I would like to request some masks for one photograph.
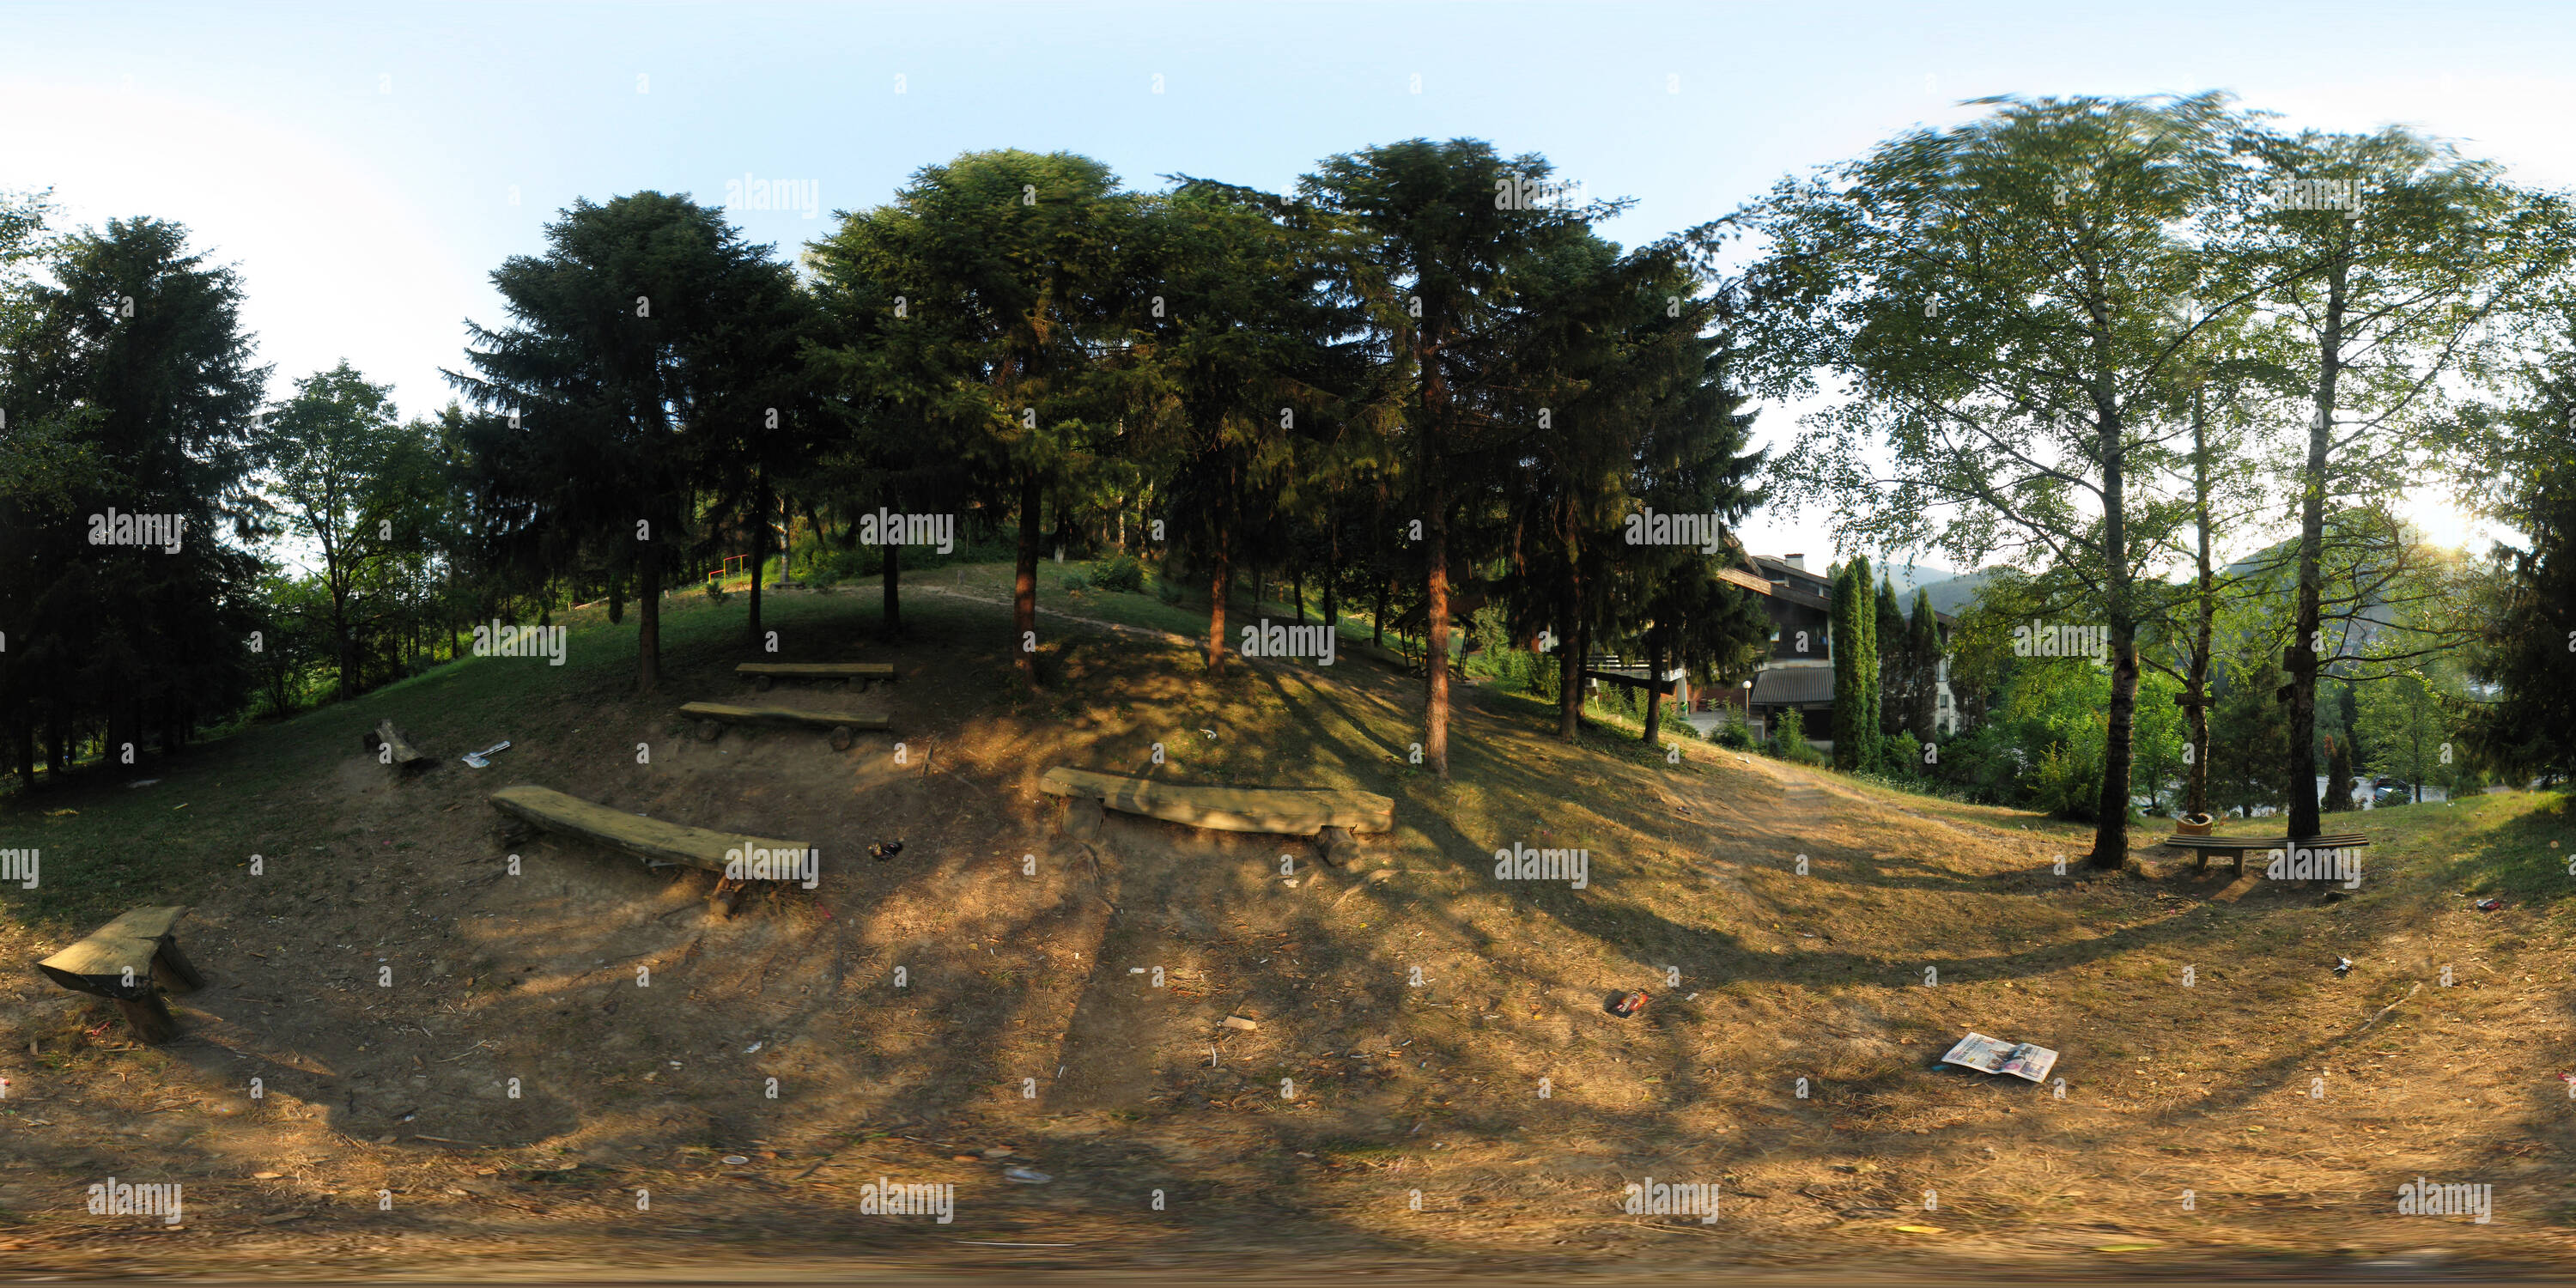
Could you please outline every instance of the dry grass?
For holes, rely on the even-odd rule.
[[[106,1013],[31,982],[0,1003],[12,1044],[5,1220],[32,1265],[375,1265],[432,1256],[596,1255],[602,1239],[637,1240],[635,1258],[684,1260],[709,1246],[852,1250],[941,1265],[1005,1255],[1067,1265],[1231,1265],[1288,1254],[1313,1267],[1434,1257],[1538,1271],[1691,1264],[2220,1263],[2447,1245],[2465,1256],[2557,1263],[2567,1245],[2566,926],[2537,870],[2566,827],[2556,799],[2519,794],[2372,815],[2371,879],[2348,897],[2177,867],[2146,846],[2123,874],[2053,873],[2083,834],[2033,816],[1925,799],[1691,742],[1681,767],[1604,736],[1558,743],[1526,703],[1475,693],[1462,700],[1448,783],[1408,765],[1415,686],[1368,667],[1243,666],[1209,680],[1182,648],[1095,633],[1051,634],[1049,691],[1018,694],[991,607],[915,594],[905,640],[867,640],[865,598],[788,596],[792,656],[895,660],[903,683],[863,698],[781,688],[779,700],[886,709],[898,729],[838,757],[796,732],[684,739],[669,707],[733,691],[728,640],[676,651],[668,701],[635,701],[613,682],[530,675],[511,707],[505,770],[388,786],[354,751],[260,802],[333,848],[265,883],[225,874],[198,881],[185,941],[217,985],[182,1004],[191,1039],[155,1053],[82,1031]],[[481,793],[527,780],[680,821],[821,842],[824,885],[762,895],[730,924],[704,918],[701,885],[572,846],[527,849],[521,878],[502,876]],[[1059,836],[1036,777],[1058,763],[1208,782],[1361,787],[1396,797],[1398,825],[1352,870],[1317,869],[1306,845],[1113,816],[1096,854]],[[77,1212],[80,1194],[107,1176],[185,1179],[199,1211],[181,1236]],[[1934,1065],[1967,1029],[2058,1047],[2066,1093]],[[2396,1216],[2395,1187],[2415,1176],[2495,1185],[2493,1225]],[[858,1215],[858,1188],[881,1177],[957,1184],[955,1224]],[[1621,1214],[1622,1185],[1648,1177],[1722,1185],[1716,1223]],[[1490,854],[1516,843],[1589,852],[1589,885],[1495,880]],[[2468,912],[2460,887],[2524,891],[2504,913]],[[1657,995],[1636,1020],[1602,1005],[1631,987]],[[1088,1245],[1003,1254],[955,1240]],[[1054,1174],[1043,1187],[1003,1179],[1014,1162]],[[901,859],[869,863],[865,845],[898,836]]]

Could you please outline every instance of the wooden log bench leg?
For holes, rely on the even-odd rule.
[[[178,1026],[165,1001],[157,991],[150,991],[140,1000],[113,999],[134,1032],[146,1044],[166,1043],[178,1034]]]
[[[719,918],[730,918],[737,909],[743,896],[746,883],[720,876],[710,899],[710,911]]]
[[[174,940],[165,940],[158,947],[153,962],[155,976],[184,990],[192,991],[203,987],[205,982],[201,974],[181,951]]]
[[[1337,826],[1326,826],[1319,831],[1316,839],[1322,859],[1327,865],[1337,868],[1347,866],[1359,857],[1358,844],[1348,829]]]

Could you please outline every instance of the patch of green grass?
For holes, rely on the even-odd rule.
[[[512,714],[534,708],[572,720],[602,697],[633,692],[637,614],[631,604],[623,624],[609,626],[600,607],[556,614],[569,629],[564,666],[527,658],[465,658],[359,696],[196,744],[174,757],[86,771],[50,788],[0,799],[0,846],[37,848],[42,855],[37,889],[0,884],[0,908],[12,919],[64,931],[89,928],[140,902],[188,902],[190,889],[220,873],[246,870],[254,853],[272,864],[344,849],[361,839],[332,814],[288,804],[362,750],[361,736],[387,717],[444,758],[512,736]],[[765,600],[763,628],[780,632],[783,657],[823,656],[876,621],[876,597],[797,595]],[[697,595],[672,595],[662,607],[662,643],[665,671],[744,654],[747,603],[714,604]]]

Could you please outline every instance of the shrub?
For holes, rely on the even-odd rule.
[[[1143,565],[1130,554],[1121,553],[1094,567],[1092,583],[1102,590],[1134,593],[1142,590],[1145,572]]]
[[[1925,768],[1922,756],[1921,743],[1910,730],[1901,730],[1888,740],[1881,764],[1885,772],[1910,776],[1919,776]]]
[[[1165,605],[1178,606],[1184,597],[1181,588],[1167,580],[1158,578],[1156,584],[1156,595]]]
[[[1081,573],[1070,573],[1063,576],[1060,583],[1062,589],[1069,593],[1076,593],[1089,589],[1090,584]]]
[[[1752,748],[1754,744],[1749,727],[1730,710],[1723,713],[1720,721],[1710,729],[1710,739],[1721,746],[1739,750]]]
[[[727,597],[718,578],[710,577],[702,584],[709,599],[722,603]]]
[[[2096,822],[2101,790],[2101,766],[2096,759],[2062,745],[2049,748],[2035,768],[2032,783],[2036,806],[2053,816],[2081,822]]]
[[[1788,708],[1776,716],[1766,752],[1778,758],[1800,764],[1822,764],[1826,758],[1807,740],[1803,727],[1803,715],[1797,708]]]

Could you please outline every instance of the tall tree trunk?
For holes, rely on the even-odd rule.
[[[1209,630],[1206,652],[1206,669],[1211,676],[1221,674],[1224,657],[1227,602],[1231,592],[1231,516],[1221,509],[1217,517],[1218,527],[1215,543]]]
[[[1649,630],[1646,655],[1648,673],[1641,741],[1649,747],[1660,746],[1661,691],[1659,687],[1663,664],[1664,651],[1660,634]]]
[[[1559,654],[1558,738],[1569,742],[1578,738],[1581,714],[1583,653],[1581,649],[1584,591],[1580,560],[1571,523],[1562,514],[1558,536],[1564,547],[1564,571],[1559,580],[1555,621]]]
[[[1042,687],[1033,644],[1036,638],[1036,579],[1040,540],[1040,511],[1043,501],[1042,481],[1033,467],[1026,467],[1022,484],[1014,599],[1015,637],[1010,644],[1023,681],[1032,689]]]
[[[1424,755],[1433,772],[1442,779],[1448,778],[1449,672],[1449,584],[1447,560],[1446,486],[1436,466],[1428,490],[1430,521],[1426,526],[1428,569],[1426,587],[1424,648],[1428,686],[1427,691]]]
[[[1443,456],[1450,399],[1440,346],[1447,337],[1447,310],[1434,307],[1415,338],[1417,368],[1422,374],[1421,396],[1423,420],[1418,437],[1418,464],[1425,483],[1427,558],[1425,613],[1425,649],[1427,684],[1424,755],[1434,774],[1445,780],[1448,776],[1449,676],[1448,659],[1449,601],[1448,537],[1448,486]]]
[[[751,572],[748,607],[748,638],[755,647],[762,643],[761,608],[764,566],[767,550],[769,501],[765,479],[755,484],[754,515],[750,556]]]
[[[1296,606],[1296,621],[1302,624],[1307,620],[1302,561],[1291,565],[1292,590]]]
[[[638,693],[652,693],[658,686],[659,652],[659,627],[662,597],[661,580],[662,547],[658,541],[646,541],[639,557],[639,588]]]
[[[1338,601],[1337,586],[1342,571],[1338,553],[1338,523],[1336,518],[1328,538],[1328,554],[1323,589],[1322,617],[1326,625],[1338,627]]]
[[[2302,504],[2295,630],[2287,654],[2290,688],[2288,837],[2311,838],[2320,832],[2315,756],[2316,688],[2320,665],[2317,645],[2321,636],[2321,545],[2328,465],[2340,367],[2341,325],[2346,304],[2348,261],[2341,252],[2328,273],[2325,319],[2320,341],[2321,368],[2302,479]]]
[[[2126,863],[2136,701],[2140,667],[2126,545],[2124,502],[2125,478],[2121,415],[2107,408],[2101,415],[2098,449],[2103,468],[2103,553],[2112,671],[2102,782],[2091,867],[2117,869]]]
[[[34,722],[30,719],[21,719],[15,723],[10,733],[14,767],[19,778],[21,790],[31,789],[35,784],[36,745]]]
[[[2212,544],[2211,490],[2205,419],[2199,393],[2195,390],[2193,417],[2194,501],[2197,544],[2196,630],[2189,661],[2189,674],[2185,696],[2192,756],[2187,772],[2185,815],[2207,815],[2210,744],[2209,675],[2213,646],[2215,602]]]
[[[1392,577],[1381,572],[1377,578],[1374,612],[1372,619],[1372,646],[1383,648],[1384,624],[1388,609],[1388,602]]]
[[[899,581],[900,544],[888,543],[882,547],[881,574],[881,614],[886,632],[890,635],[902,629]]]

